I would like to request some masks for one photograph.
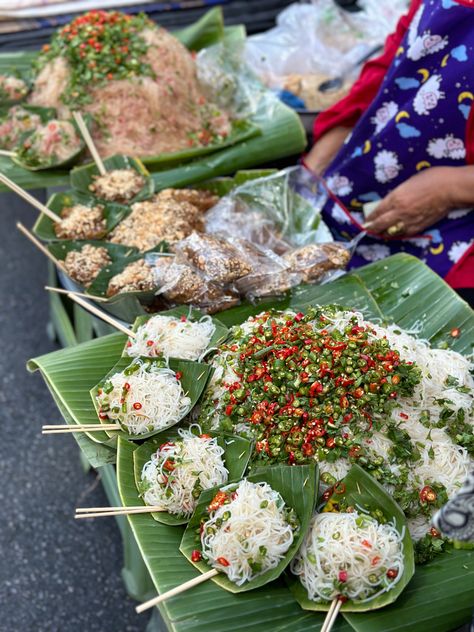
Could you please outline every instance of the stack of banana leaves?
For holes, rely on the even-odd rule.
[[[474,340],[474,313],[456,294],[421,262],[401,253],[319,286],[299,286],[281,300],[239,305],[212,318],[182,308],[161,315],[175,318],[175,324],[189,320],[212,325],[207,343],[191,358],[145,353],[154,340],[116,333],[33,359],[27,368],[41,373],[67,425],[105,423],[105,431],[75,432],[74,437],[92,467],[115,463],[121,502],[125,507],[148,504],[143,485],[144,466],[155,452],[169,450],[178,437],[198,426],[206,439],[219,438],[233,491],[244,474],[249,483],[267,484],[281,497],[296,523],[294,541],[275,567],[242,585],[229,580],[222,571],[228,562],[221,557],[219,572],[210,580],[158,605],[169,630],[192,632],[238,630],[243,632],[320,630],[330,603],[314,603],[295,577],[290,561],[307,533],[313,511],[335,511],[342,507],[368,512],[398,528],[404,565],[395,587],[362,604],[346,600],[333,630],[448,632],[469,621],[474,600],[474,553],[429,527],[429,519],[445,498],[452,481],[424,481],[421,491],[411,495],[410,481],[428,466],[445,472],[445,464],[433,462],[437,438],[442,432],[459,458],[472,465],[473,433],[465,403],[472,395],[468,361]],[[196,549],[200,525],[219,493],[206,488],[196,500],[192,518],[175,515],[171,512],[128,515],[131,529],[157,591],[163,593],[211,568]],[[127,418],[127,394],[133,387],[131,376],[122,388],[122,406],[113,404],[114,376],[136,374],[137,361],[145,371],[169,371],[180,381],[186,404],[165,427],[135,421],[142,404],[134,400],[134,413]],[[452,395],[432,404],[443,413],[436,418],[427,411],[408,410],[402,399],[447,373],[439,389]],[[227,383],[220,372],[225,358],[233,358],[235,384]],[[424,440],[412,439],[407,412],[427,431]],[[377,439],[390,446],[376,462],[367,458]],[[412,531],[413,518],[425,517],[428,533],[422,539]],[[353,420],[364,415],[367,437],[356,433]],[[309,433],[305,423],[312,405],[319,412]],[[299,419],[294,434],[285,425],[292,414]],[[422,358],[434,356],[440,361],[427,370]],[[143,317],[133,325],[136,335],[148,320]],[[339,589],[343,591],[347,572],[339,574]],[[337,470],[342,453],[348,467]],[[251,319],[264,311],[268,314],[260,320]],[[306,332],[299,347],[298,332]],[[175,467],[167,458],[168,474]],[[289,331],[291,345],[282,340]],[[380,328],[391,333],[377,337]],[[399,572],[389,568],[388,578]],[[393,340],[405,340],[397,348]],[[112,419],[120,424],[110,429]]]

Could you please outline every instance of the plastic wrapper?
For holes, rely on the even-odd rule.
[[[249,37],[246,44],[245,57],[246,62],[266,85],[277,90],[286,90],[302,99],[308,110],[317,111],[324,109],[342,97],[348,90],[358,71],[356,70],[340,91],[326,94],[318,93],[317,88],[324,80],[340,75],[355,63],[375,45],[383,43],[389,33],[393,31],[399,18],[407,9],[409,2],[405,0],[393,0],[387,3],[376,0],[359,0],[360,12],[350,13],[342,9],[332,0],[314,0],[306,4],[292,4],[279,14],[276,27],[268,31]]]
[[[249,181],[237,187],[206,214],[205,223],[206,232],[225,236],[229,238],[239,237],[278,254],[283,254],[291,248],[313,243],[333,241],[331,234],[319,215],[328,198],[328,194],[321,180],[302,167],[296,166],[275,173],[269,176]]]

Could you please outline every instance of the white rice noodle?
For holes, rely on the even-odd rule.
[[[118,420],[127,430],[130,434],[139,435],[152,431],[163,430],[175,424],[189,411],[191,404],[190,398],[185,395],[180,382],[173,371],[167,368],[159,368],[153,365],[149,366],[141,362],[139,370],[129,376],[121,372],[114,374],[109,380],[113,386],[113,391],[108,394],[104,392],[96,397],[99,405],[109,402],[110,410],[106,412],[110,420]],[[125,384],[130,385],[125,400],[127,407],[127,411],[123,413],[122,408],[123,389]],[[142,405],[138,410],[134,406],[135,402]]]
[[[143,500],[147,505],[160,506],[170,513],[186,517],[190,516],[196,507],[197,499],[192,495],[197,483],[201,491],[226,483],[228,479],[228,471],[224,464],[223,458],[224,450],[218,444],[216,438],[203,437],[197,436],[190,430],[178,429],[180,439],[172,443],[167,443],[160,447],[143,467],[141,476],[142,482],[149,486],[143,495]],[[172,461],[174,468],[171,472],[164,465]]]
[[[155,315],[137,329],[135,338],[131,339],[131,345],[126,348],[127,354],[132,357],[145,356],[155,357],[163,355],[166,359],[170,357],[189,360],[199,360],[207,350],[208,346],[215,331],[215,326],[210,316],[205,316],[198,321],[184,320],[174,317]]]
[[[283,558],[293,542],[294,534],[292,527],[285,518],[284,503],[280,495],[266,483],[254,483],[244,480],[238,486],[234,500],[218,508],[204,525],[201,537],[203,555],[210,565],[227,574],[228,578],[239,586],[276,567]],[[250,565],[256,562],[261,563],[261,569],[255,572]],[[222,557],[230,564],[226,567],[217,561]],[[230,512],[230,517],[218,526],[226,512]],[[206,533],[209,527],[214,529],[215,533]]]
[[[409,518],[407,521],[410,534],[413,540],[417,541],[423,538],[427,533],[431,527],[429,519],[422,515],[420,515],[414,518]]]
[[[308,593],[309,599],[317,602],[330,601],[341,594],[355,602],[362,603],[370,601],[393,587],[403,575],[404,561],[402,544],[404,533],[399,533],[392,523],[380,524],[375,520],[365,515],[361,524],[358,512],[351,513],[324,513],[315,515],[302,545],[291,565],[292,572],[297,575]],[[341,571],[348,574],[342,589],[338,588]],[[397,575],[393,580],[388,580],[386,573],[389,568],[397,571]]]

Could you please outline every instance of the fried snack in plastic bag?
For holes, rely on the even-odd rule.
[[[201,272],[210,281],[219,285],[227,285],[251,272],[252,267],[241,250],[240,252],[228,239],[215,235],[193,233],[186,238],[177,243],[174,247],[178,262],[188,264]]]

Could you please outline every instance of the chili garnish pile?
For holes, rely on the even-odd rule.
[[[203,418],[215,421],[217,412],[221,428],[246,431],[256,438],[256,457],[269,462],[286,461],[290,464],[300,464],[312,460],[333,462],[342,457],[356,462],[363,454],[362,439],[381,426],[381,419],[388,416],[400,396],[411,395],[420,378],[417,367],[400,359],[398,351],[392,350],[387,340],[376,336],[369,326],[360,326],[356,317],[350,319],[339,329],[332,323],[340,308],[334,307],[310,308],[306,314],[266,312],[253,319],[250,333],[247,328],[237,330],[234,344],[223,346],[216,362],[225,362],[227,379],[230,366],[236,379],[220,383],[225,393],[216,400],[211,389],[203,410]]]
[[[142,60],[148,49],[147,43],[139,34],[147,27],[156,28],[155,24],[143,14],[132,16],[115,11],[94,10],[78,17],[58,31],[49,44],[44,45],[37,62],[37,68],[41,69],[50,61],[61,56],[68,62],[71,72],[67,91],[63,94],[62,99],[67,105],[79,105],[91,100],[89,92],[91,85],[102,85],[113,79],[127,79],[133,76],[154,76],[151,66]]]

